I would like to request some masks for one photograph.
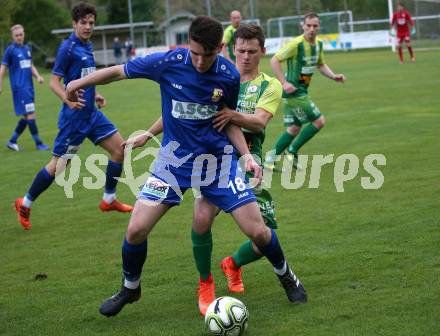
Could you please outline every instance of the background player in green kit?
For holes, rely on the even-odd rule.
[[[289,157],[296,168],[301,169],[297,164],[297,154],[301,147],[311,139],[325,124],[325,119],[318,108],[308,96],[308,89],[316,67],[325,76],[337,82],[343,83],[346,79],[343,74],[335,74],[325,63],[323,52],[323,42],[316,38],[320,28],[320,20],[317,14],[309,13],[304,16],[303,28],[304,34],[290,41],[279,50],[271,59],[272,70],[283,86],[283,100],[284,122],[287,129],[278,139],[275,147],[266,158],[266,168],[273,169],[274,163],[284,151],[288,148]],[[282,73],[281,63],[287,61],[287,74]],[[301,126],[306,125],[301,132]]]
[[[224,45],[222,49],[222,54],[230,61],[234,63],[235,63],[236,59],[234,54],[233,51],[233,40],[234,34],[237,29],[240,25],[241,19],[242,19],[241,14],[238,10],[235,10],[230,13],[230,19],[231,23],[224,31],[223,37],[223,41]]]

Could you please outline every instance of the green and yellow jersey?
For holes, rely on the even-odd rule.
[[[235,32],[237,29],[235,28],[231,25],[230,25],[224,30],[223,39],[223,43],[225,43],[226,48],[230,57],[233,61],[234,63],[236,60],[236,58],[234,54],[233,53],[233,36]]]
[[[287,72],[286,77],[287,81],[293,84],[297,89],[294,93],[290,94],[283,92],[283,98],[289,98],[308,95],[308,88],[315,70],[318,66],[324,64],[323,42],[317,38],[315,44],[310,44],[302,35],[293,39],[284,45],[274,56],[281,62],[287,61]]]
[[[255,79],[246,82],[240,83],[240,90],[237,105],[237,111],[240,113],[255,114],[256,109],[262,109],[272,114],[275,114],[282,100],[282,84],[275,78],[271,77],[264,73],[260,72]],[[243,128],[244,135],[251,153],[257,155],[262,159],[262,147],[265,136],[265,131],[254,133]]]
[[[267,74],[260,72],[254,79],[240,84],[240,90],[236,109],[238,113],[255,114],[256,109],[262,109],[274,115],[278,109],[281,102],[283,89],[281,84],[276,78],[268,76]],[[276,212],[273,200],[268,190],[255,187],[254,191],[260,211],[266,225],[273,229],[277,228]],[[250,153],[256,155],[263,160],[262,147],[265,137],[265,130],[256,133],[246,129],[242,129],[249,149]],[[248,179],[252,175],[248,173]]]

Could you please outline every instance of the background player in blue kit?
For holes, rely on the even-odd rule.
[[[223,105],[232,109],[236,108],[239,89],[239,75],[235,67],[228,61],[218,55],[221,51],[223,30],[221,24],[213,18],[201,16],[194,19],[189,29],[189,49],[180,48],[164,53],[157,53],[133,60],[124,65],[102,69],[69,84],[66,89],[67,98],[72,101],[80,101],[81,93],[80,89],[91,86],[129,78],[145,78],[153,80],[160,84],[162,103],[163,137],[162,142],[152,175],[147,180],[138,196],[122,247],[122,257],[124,280],[120,291],[105,301],[100,308],[100,313],[106,316],[112,316],[118,314],[125,304],[137,301],[141,295],[140,281],[142,270],[147,254],[147,237],[155,225],[171,206],[179,204],[181,200],[179,194],[192,187],[198,188],[206,200],[226,212],[231,214],[244,233],[250,238],[273,265],[288,295],[296,293],[302,289],[286,262],[275,232],[265,226],[257,205],[255,197],[245,182],[244,175],[237,167],[236,149],[247,157],[246,169],[254,172],[257,179],[261,181],[261,169],[249,153],[243,134],[238,126],[229,123],[221,133],[213,127],[212,119]],[[203,175],[213,177],[211,184],[193,184],[192,176]],[[215,158],[216,165],[204,168],[199,155],[207,155]],[[224,153],[229,153],[230,167],[226,172],[222,167]],[[177,181],[177,185],[168,184],[167,177],[171,174]],[[237,148],[232,149],[231,143]]]
[[[15,200],[15,206],[19,220],[24,229],[28,230],[32,226],[29,219],[32,202],[51,185],[55,177],[65,166],[66,162],[75,155],[85,138],[90,139],[94,144],[98,144],[110,154],[106,174],[106,179],[104,196],[99,206],[102,211],[132,212],[132,207],[116,200],[116,193],[117,178],[121,176],[124,153],[121,145],[123,140],[120,134],[113,124],[95,106],[95,101],[99,107],[103,107],[106,103],[104,98],[96,92],[94,86],[87,88],[80,102],[72,102],[67,100],[64,86],[60,82],[63,77],[65,86],[71,81],[85,76],[95,70],[95,64],[92,45],[89,40],[93,31],[96,19],[96,9],[90,5],[82,3],[72,8],[72,15],[74,31],[69,38],[63,41],[58,51],[50,83],[50,87],[63,102],[58,123],[59,131],[55,141],[52,159],[36,176],[27,194],[22,198]],[[61,157],[63,165],[56,165]]]
[[[22,25],[14,25],[11,29],[11,33],[13,41],[5,50],[0,68],[0,94],[2,91],[3,83],[3,79],[6,72],[6,66],[9,70],[9,75],[14,107],[16,115],[21,117],[17,124],[12,136],[6,145],[6,147],[17,152],[21,150],[17,143],[19,137],[28,126],[35,143],[38,150],[48,150],[51,148],[44,144],[39,137],[38,130],[35,118],[35,109],[34,90],[32,77],[33,75],[41,85],[45,81],[36,68],[32,63],[31,49],[29,45],[24,44],[25,33]]]

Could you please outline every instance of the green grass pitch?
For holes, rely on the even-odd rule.
[[[268,262],[263,260],[246,267],[244,273],[246,293],[236,296],[245,303],[250,313],[248,335],[432,335],[440,333],[440,137],[440,72],[438,51],[416,52],[417,62],[399,65],[397,56],[389,51],[378,51],[326,54],[327,62],[335,72],[342,72],[349,78],[345,85],[338,85],[316,73],[311,86],[311,96],[327,119],[327,126],[302,149],[302,154],[334,154],[336,158],[343,154],[354,154],[360,159],[361,167],[356,177],[344,184],[345,192],[337,192],[334,183],[334,163],[323,166],[319,188],[308,188],[310,165],[307,170],[305,186],[297,190],[285,190],[280,185],[279,175],[274,175],[271,191],[277,207],[280,226],[278,233],[286,255],[310,294],[307,305],[293,305],[288,302]],[[79,182],[73,187],[73,198],[67,199],[62,188],[54,184],[33,206],[31,231],[25,232],[18,223],[12,207],[14,199],[23,196],[38,170],[50,159],[50,153],[36,151],[27,129],[19,140],[24,152],[14,153],[4,147],[16,123],[9,86],[6,81],[0,100],[0,247],[0,335],[204,335],[204,325],[196,304],[197,275],[193,261],[190,237],[193,195],[188,191],[181,206],[173,208],[160,222],[150,236],[148,257],[142,278],[143,295],[139,302],[128,306],[115,318],[103,318],[98,312],[99,304],[120,286],[121,272],[120,249],[129,215],[101,213],[97,208],[103,189],[87,190],[82,185],[83,177],[93,177],[85,168],[85,160],[91,153],[104,153],[87,141],[80,149],[82,164]],[[160,93],[157,85],[148,81],[134,80],[112,84],[98,89],[109,100],[105,112],[125,137],[135,130],[146,129],[160,114]],[[220,214],[214,226],[213,276],[216,280],[218,296],[228,295],[226,283],[218,266],[223,257],[232,252],[245,239],[228,215]],[[51,146],[57,131],[56,124],[60,103],[48,87],[49,73],[45,73],[46,84],[36,86],[36,106],[41,137]],[[384,184],[379,190],[364,190],[361,185],[361,177],[370,175],[361,168],[364,157],[372,153],[386,156],[386,166],[379,167],[384,176]],[[279,112],[267,129],[266,150],[270,147],[283,129],[282,116]],[[118,199],[132,203],[135,197],[127,186],[119,184]],[[144,172],[150,161],[143,159],[133,163],[136,177]],[[48,275],[46,280],[34,280],[40,272]],[[268,71],[268,59],[264,59],[263,70]]]

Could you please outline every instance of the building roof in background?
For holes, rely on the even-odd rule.
[[[165,29],[174,22],[183,19],[191,20],[196,17],[195,16],[195,15],[189,12],[185,11],[181,11],[170,17],[164,21],[158,26],[158,30],[162,30]]]

